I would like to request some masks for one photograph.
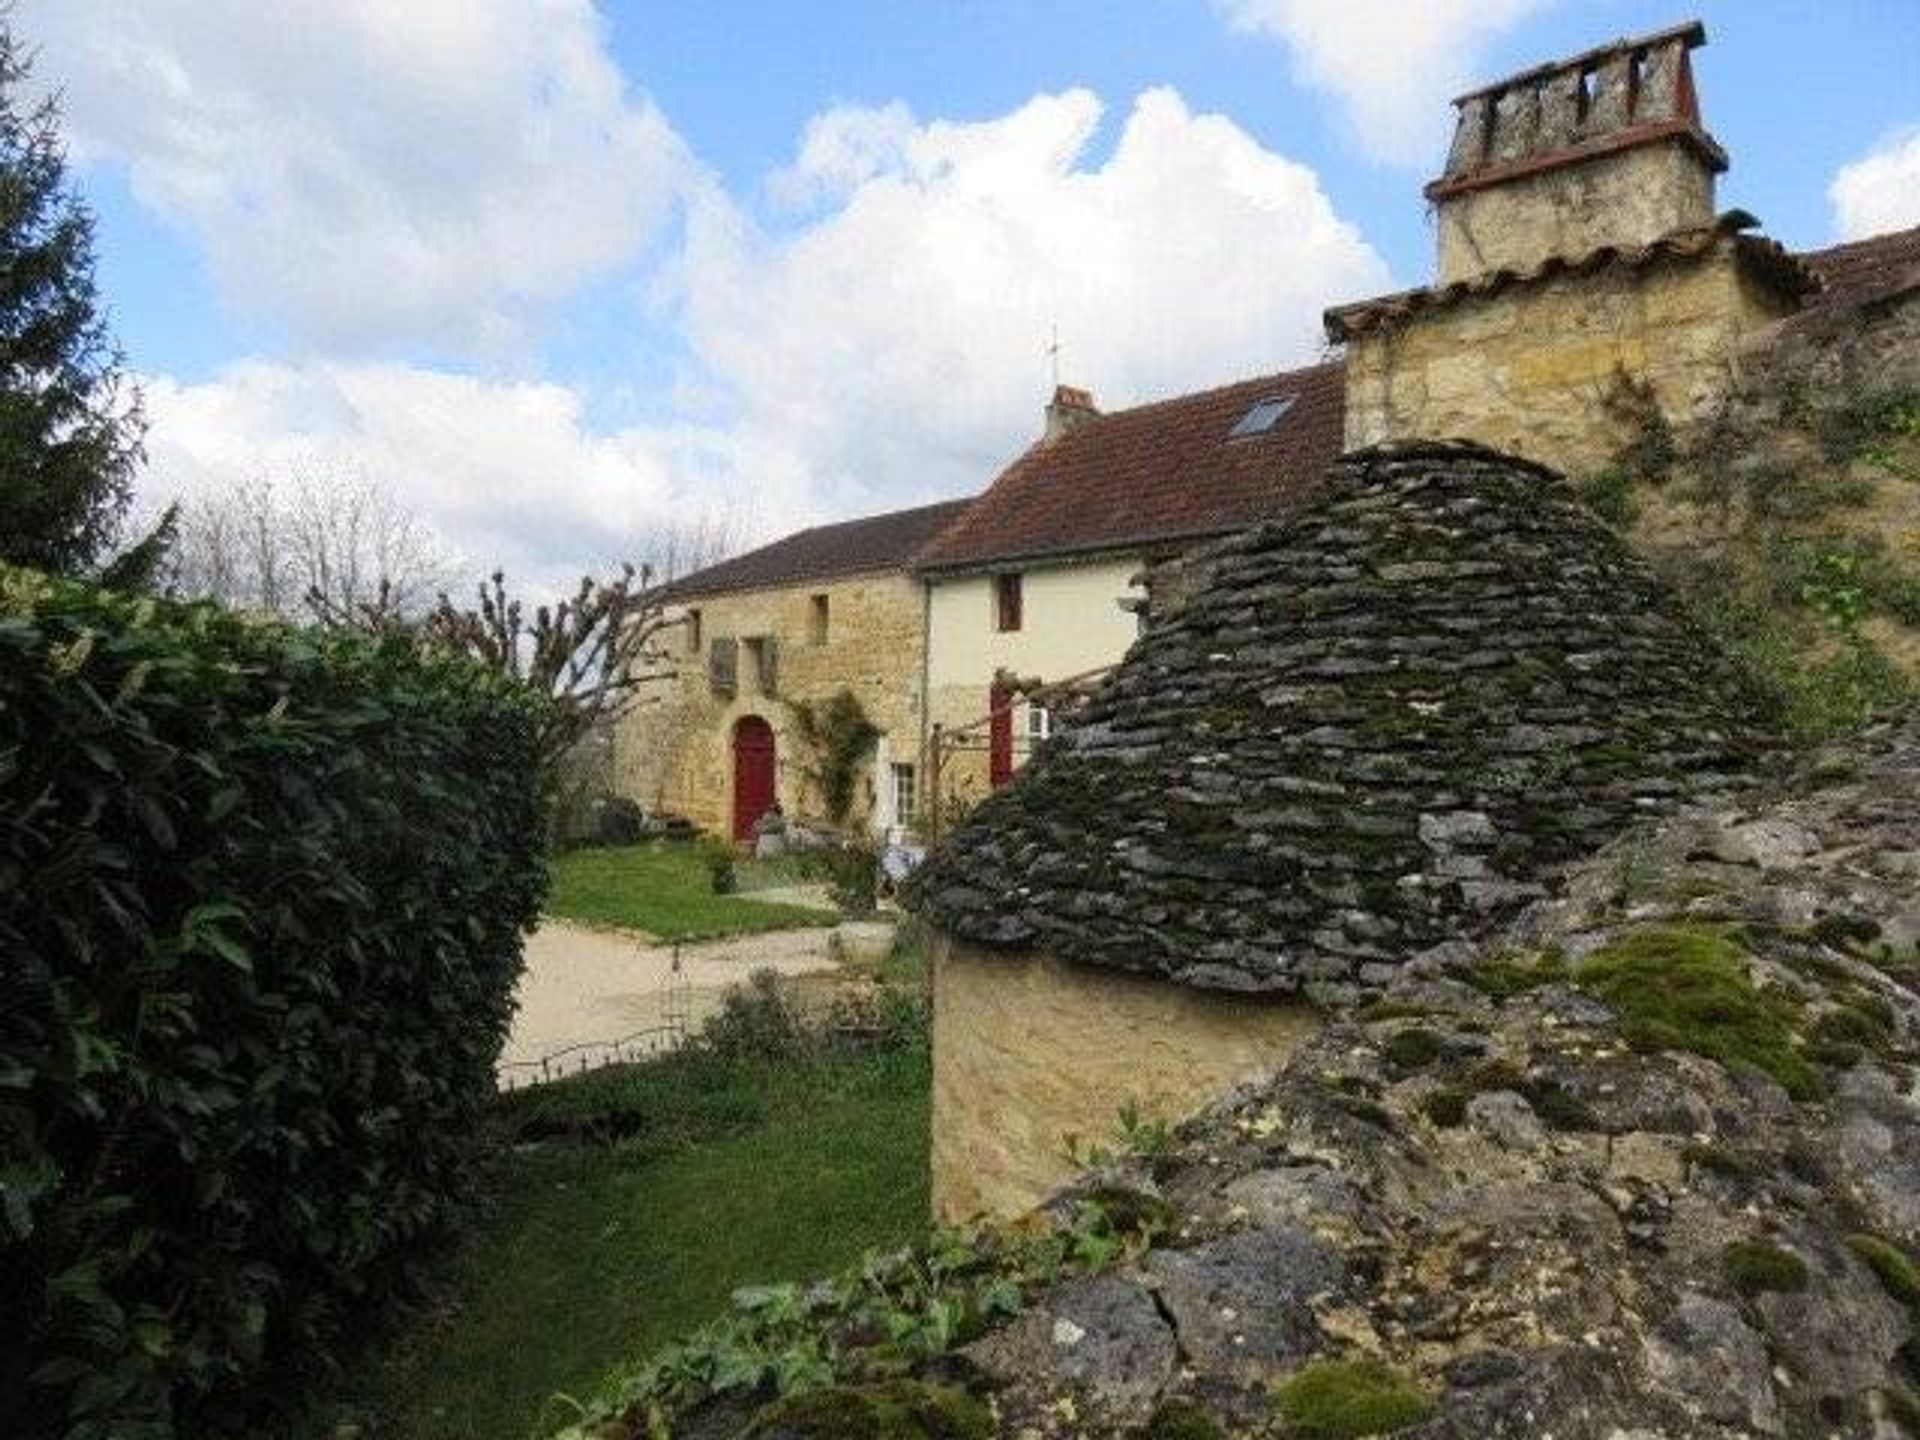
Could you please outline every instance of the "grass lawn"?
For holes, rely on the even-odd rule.
[[[717,1314],[734,1288],[751,1283],[805,1278],[842,1268],[870,1247],[901,1245],[923,1231],[927,1213],[928,1071],[923,1047],[768,1064],[689,1055],[660,1064],[604,1072],[502,1098],[502,1122],[522,1138],[600,1125],[625,1137],[612,1144],[558,1142],[524,1146],[504,1160],[497,1207],[453,1265],[450,1304],[425,1317],[319,1410],[317,1436],[327,1436],[334,1417],[352,1415],[377,1440],[527,1440],[570,1417],[556,1394],[589,1395],[608,1371]]]
[[[558,856],[553,863],[553,883],[546,907],[548,915],[584,924],[641,930],[662,940],[673,941],[834,923],[837,917],[830,911],[713,893],[705,849],[690,844],[654,843],[634,846],[580,849]]]

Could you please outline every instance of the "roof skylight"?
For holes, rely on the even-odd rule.
[[[1267,433],[1274,429],[1295,403],[1297,396],[1292,394],[1283,394],[1263,397],[1256,401],[1229,433],[1229,438],[1244,438]]]

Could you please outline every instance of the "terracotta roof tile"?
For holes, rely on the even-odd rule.
[[[1798,258],[1822,277],[1826,288],[1809,297],[1809,307],[1859,304],[1920,286],[1920,226],[1819,250],[1802,253]]]
[[[1706,254],[1730,238],[1750,272],[1792,296],[1803,296],[1817,289],[1819,281],[1802,260],[1771,239],[1739,233],[1758,224],[1753,215],[1734,209],[1719,217],[1713,225],[1673,232],[1640,246],[1601,246],[1579,257],[1552,256],[1530,271],[1496,270],[1448,285],[1417,288],[1329,309],[1324,318],[1328,340],[1340,343],[1379,327],[1394,325],[1422,311],[1444,309],[1471,298],[1497,294],[1507,289],[1546,283],[1560,277],[1591,274],[1617,266],[1640,270],[1661,263],[1690,260]]]
[[[1336,363],[1268,375],[1198,393],[1101,415],[1050,442],[1037,443],[1006,468],[960,520],[926,547],[915,562],[921,570],[960,569],[1054,555],[1122,548],[1170,539],[1227,533],[1281,513],[1320,476],[1342,449],[1344,399],[1343,366]],[[1266,433],[1232,439],[1229,433],[1258,400],[1279,395],[1295,396],[1291,409]]]
[[[968,508],[969,500],[957,500],[813,527],[693,573],[672,583],[667,593],[674,599],[836,578],[856,574],[905,568],[917,551]]]

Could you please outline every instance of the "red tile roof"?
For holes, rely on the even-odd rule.
[[[914,567],[925,571],[972,568],[1057,555],[1134,547],[1163,540],[1228,533],[1280,513],[1319,478],[1341,451],[1344,411],[1343,368],[1333,363],[1262,377],[1088,419],[1053,441],[1038,442],[1006,468],[964,515],[920,552]],[[1270,431],[1237,439],[1228,434],[1257,401],[1292,394],[1296,402]]]
[[[1808,297],[1809,306],[1846,305],[1863,303],[1920,286],[1920,226],[1820,250],[1801,253],[1799,258],[1821,276],[1826,288]]]
[[[957,500],[809,528],[673,581],[667,593],[675,599],[829,579],[857,574],[906,569],[914,554],[966,509],[970,501]]]

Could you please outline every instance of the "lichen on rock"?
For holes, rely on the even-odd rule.
[[[1070,961],[1148,973],[1202,988],[1299,993],[1339,1002],[1379,988],[1438,946],[1487,933],[1545,892],[1544,880],[1634,822],[1730,784],[1770,750],[1771,736],[1741,678],[1642,563],[1546,469],[1464,443],[1417,442],[1353,453],[1338,463],[1296,513],[1210,550],[1207,577],[1179,612],[1148,631],[1074,722],[937,850],[911,886],[911,901],[944,930],[976,945],[1044,951]]]

